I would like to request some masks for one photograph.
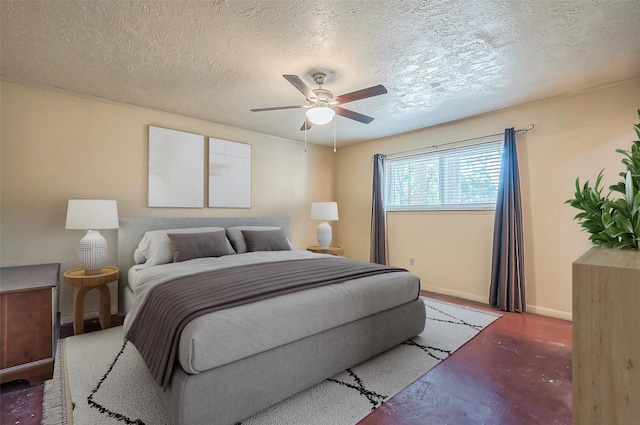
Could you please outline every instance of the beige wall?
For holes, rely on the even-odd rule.
[[[215,123],[183,117],[158,111],[86,98],[2,80],[0,88],[1,104],[1,166],[0,257],[2,266],[55,262],[59,262],[63,271],[78,267],[77,244],[85,232],[65,229],[67,199],[75,198],[117,199],[120,217],[181,216],[290,216],[292,220],[292,243],[301,248],[314,243],[317,223],[309,220],[310,203],[316,200],[331,200],[333,196],[332,178],[334,154],[331,149],[310,146],[306,154],[301,144]],[[248,209],[179,209],[147,207],[148,125],[152,125],[252,144],[252,207]],[[60,308],[65,322],[71,318],[73,289],[61,285]],[[109,264],[117,264],[117,230],[102,231],[109,244]],[[97,290],[88,295],[87,317],[97,310]],[[110,285],[115,298],[115,285]]]
[[[333,223],[335,244],[344,245],[346,256],[367,261],[371,199],[371,156],[377,152],[387,154],[504,131],[506,127],[522,128],[533,122],[536,130],[517,137],[524,213],[528,304],[530,311],[570,319],[571,307],[571,263],[588,249],[587,236],[572,219],[576,212],[562,203],[572,195],[575,178],[594,180],[599,170],[605,168],[605,184],[615,183],[622,164],[615,148],[628,149],[634,137],[632,125],[637,122],[636,110],[640,107],[640,78],[634,80],[570,96],[538,102],[382,140],[341,148],[335,154],[329,149],[311,146],[306,154],[301,144],[236,128],[147,109],[105,102],[6,81],[0,83],[1,130],[0,257],[2,266],[60,261],[63,271],[77,267],[76,246],[83,232],[63,229],[68,198],[94,198],[117,199],[121,217],[174,216],[292,216],[293,244],[301,248],[315,243],[316,223],[307,219],[311,201],[338,200],[341,220]],[[149,124],[252,144],[253,164],[252,209],[191,209],[147,208],[147,129]],[[423,288],[484,302],[488,299],[493,212],[408,212],[388,214],[390,263],[410,269],[421,277]],[[72,289],[62,286],[60,307],[66,321],[72,312]],[[110,245],[109,262],[116,264],[117,231],[103,231]],[[96,310],[96,294],[90,294],[87,311]],[[409,265],[409,258],[415,258],[415,266]]]
[[[387,154],[501,132],[507,127],[523,128],[535,123],[535,130],[517,137],[524,216],[526,280],[526,292],[529,311],[564,318],[571,318],[571,263],[589,248],[587,236],[572,218],[577,212],[563,202],[573,196],[575,177],[593,181],[601,169],[605,170],[604,184],[608,185],[618,181],[617,173],[622,170],[621,155],[615,152],[616,148],[628,149],[635,138],[632,125],[638,122],[637,111],[640,106],[640,78],[574,95],[529,104],[385,139],[364,143],[339,150],[335,171],[336,193],[340,211],[340,221],[335,223],[336,242],[344,246],[346,256],[367,261],[369,253],[368,242],[371,201],[371,156],[376,153]],[[421,276],[422,288],[484,302],[488,301],[493,224],[492,212],[388,212],[388,236],[390,264],[407,268]],[[415,258],[415,266],[409,265],[409,258]]]

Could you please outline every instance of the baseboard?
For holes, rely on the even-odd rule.
[[[457,291],[446,288],[438,287],[427,285],[422,285],[421,288],[423,290],[434,292],[439,294],[451,296],[481,303],[488,305],[488,297],[483,297],[478,295],[465,292]]]
[[[85,311],[84,318],[85,322],[92,319],[100,318],[100,310],[93,310],[91,311]],[[60,324],[64,324],[73,323],[73,315],[65,315],[60,317]],[[118,315],[118,309],[112,305],[111,308],[111,316]]]
[[[527,312],[544,316],[561,319],[569,321],[572,321],[572,312],[567,312],[551,309],[546,308],[527,304]]]
[[[452,290],[447,288],[438,287],[426,285],[422,285],[421,289],[441,294],[477,302],[488,305],[488,295],[485,297],[470,293]],[[534,305],[527,304],[527,312],[544,316],[565,320],[572,321],[572,313],[568,312],[545,308]]]

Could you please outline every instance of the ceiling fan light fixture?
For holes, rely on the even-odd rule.
[[[329,123],[333,119],[335,115],[335,111],[331,108],[324,106],[318,106],[310,108],[306,111],[306,116],[311,123],[317,125],[323,125]]]

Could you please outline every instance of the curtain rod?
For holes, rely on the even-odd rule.
[[[497,133],[493,134],[460,140],[451,142],[419,148],[403,151],[392,153],[384,156],[393,156],[400,155],[408,153],[421,151],[429,149],[437,149],[444,146],[466,142],[498,136],[503,136],[505,133]],[[529,131],[534,129],[534,124],[530,124],[529,126],[523,129],[519,129],[515,130],[515,133],[526,133]],[[489,141],[484,141],[482,142],[469,144],[468,146],[479,145],[485,143],[489,143]]]

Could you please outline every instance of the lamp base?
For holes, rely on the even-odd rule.
[[[332,237],[332,230],[330,225],[326,221],[322,221],[317,229],[317,238],[319,247],[325,249],[329,247]]]
[[[84,270],[86,275],[93,275],[100,274],[102,267],[106,264],[107,254],[107,240],[96,230],[88,230],[86,235],[80,240],[78,254],[80,263]]]

